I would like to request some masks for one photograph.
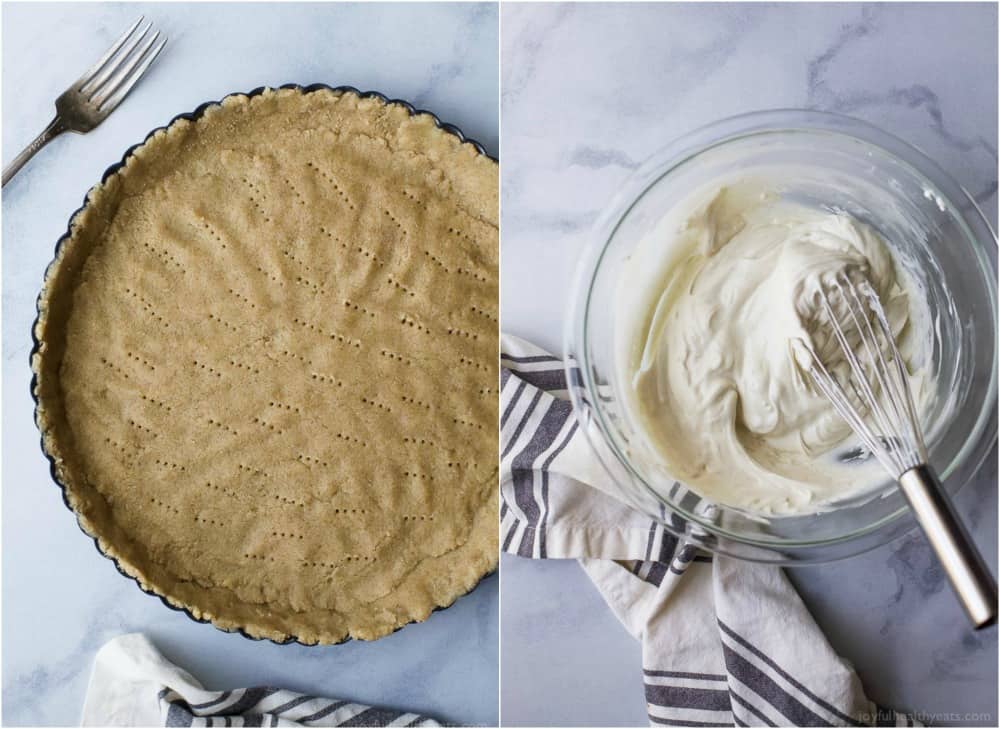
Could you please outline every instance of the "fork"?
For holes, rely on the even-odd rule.
[[[158,42],[159,30],[149,36],[152,23],[139,30],[144,17],[140,17],[91,68],[56,99],[56,116],[39,136],[34,139],[2,172],[2,187],[41,149],[57,136],[67,131],[83,134],[95,129],[122,101],[145,73],[166,44],[166,37]]]

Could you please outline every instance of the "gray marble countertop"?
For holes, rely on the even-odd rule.
[[[171,38],[163,55],[134,93],[99,129],[83,138],[67,134],[42,151],[3,192],[3,722],[8,725],[76,725],[94,653],[108,639],[123,632],[146,631],[169,658],[186,667],[210,689],[266,684],[418,711],[455,723],[490,725],[498,722],[497,575],[450,608],[378,642],[319,648],[253,642],[194,622],[168,609],[119,575],[76,526],[49,474],[32,420],[28,360],[35,301],[44,270],[69,217],[104,170],[149,131],[204,101],[267,84],[326,82],[375,89],[432,110],[497,154],[497,7],[491,4],[390,5],[290,4],[4,4],[3,8],[3,160],[9,160],[49,122],[54,100],[142,12]]]
[[[842,112],[870,121],[923,148],[975,196],[995,227],[997,195],[997,9],[995,4],[688,4],[505,5],[501,10],[503,195],[502,310],[504,329],[558,353],[561,349],[564,309],[575,264],[592,222],[627,174],[652,152],[678,135],[725,116],[764,108],[803,107]],[[918,710],[939,724],[997,724],[997,629],[972,633],[922,538],[911,536],[846,562],[788,572],[837,651],[854,663],[872,700],[903,709]],[[539,562],[503,557],[501,712],[505,725],[646,725],[639,646],[620,626],[575,562]],[[980,475],[961,493],[960,508],[996,572],[997,534],[997,475],[995,452]]]

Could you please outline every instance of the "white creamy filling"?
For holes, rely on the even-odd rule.
[[[878,292],[907,362],[920,361],[913,349],[927,339],[909,331],[924,321],[922,297],[894,262],[890,249],[872,228],[845,214],[811,208],[781,198],[765,180],[744,180],[694,197],[671,212],[625,266],[638,280],[655,281],[654,295],[629,294],[635,342],[628,346],[626,401],[651,451],[662,461],[666,471],[710,500],[764,514],[793,514],[820,511],[824,504],[871,489],[887,479],[875,460],[844,462],[856,444],[850,430],[796,364],[790,342],[798,337],[810,343],[826,362],[841,357],[829,325],[822,322],[815,293],[841,270],[864,274]],[[916,376],[911,384],[922,402],[925,383]]]

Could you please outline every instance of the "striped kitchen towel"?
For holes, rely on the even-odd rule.
[[[709,555],[679,540],[654,521],[604,491],[608,478],[594,456],[568,401],[568,388],[581,384],[573,370],[568,378],[559,359],[517,338],[504,335],[501,344],[501,542],[505,552],[527,558],[577,558],[616,616],[642,645],[644,684],[650,724],[670,726],[913,726],[914,718],[880,707],[867,699],[854,669],[833,650],[780,568]]]
[[[418,714],[371,707],[347,701],[315,697],[275,688],[261,687],[221,691],[208,691],[190,674],[166,660],[143,634],[129,634],[115,638],[103,646],[97,654],[85,701],[81,725],[99,727],[144,727],[148,726],[187,727],[234,727],[247,726],[290,727],[303,726],[326,727],[411,727],[440,726],[435,720]]]

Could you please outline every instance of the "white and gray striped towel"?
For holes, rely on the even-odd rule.
[[[315,697],[269,687],[248,688],[225,691],[208,691],[190,674],[166,660],[143,634],[129,634],[115,638],[103,646],[97,654],[85,701],[81,725],[97,727],[145,727],[149,726],[186,727],[230,727],[251,726],[290,727],[303,726],[326,727],[417,727],[440,726],[436,721],[418,714],[372,707],[347,701]]]
[[[645,692],[650,724],[672,726],[913,726],[913,719],[868,701],[856,673],[832,649],[780,568],[709,555],[682,543],[659,524],[601,490],[608,480],[573,415],[561,361],[518,338],[504,335],[501,344],[501,542],[505,552],[532,559],[577,558],[616,616],[642,645]]]

